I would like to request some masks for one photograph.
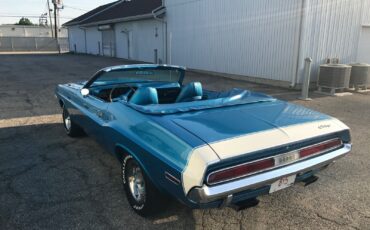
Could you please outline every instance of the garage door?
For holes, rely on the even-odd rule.
[[[370,63],[370,27],[363,27],[362,30],[359,46],[358,55],[357,61],[363,63]]]

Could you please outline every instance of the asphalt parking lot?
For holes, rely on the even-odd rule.
[[[54,97],[54,89],[57,84],[87,79],[98,69],[106,66],[126,63],[119,59],[67,54],[61,55],[44,54],[34,55],[22,55],[0,55],[0,229],[241,229],[370,229],[370,94],[355,94],[351,96],[337,97],[314,95],[315,100],[308,102],[296,101],[297,92],[196,73],[189,73],[188,81],[201,80],[205,87],[211,89],[228,89],[234,87],[245,88],[265,92],[280,98],[304,105],[339,118],[351,127],[354,147],[351,155],[342,159],[332,166],[319,174],[319,181],[307,187],[296,185],[288,189],[266,196],[261,197],[259,206],[239,212],[230,209],[192,210],[173,202],[165,213],[150,219],[143,219],[131,211],[122,188],[120,177],[120,166],[114,157],[106,152],[89,137],[72,139],[65,135],[61,122],[60,108]]]

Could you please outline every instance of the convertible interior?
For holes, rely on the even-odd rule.
[[[182,86],[178,83],[151,82],[151,83],[122,84],[111,86],[102,86],[90,88],[90,94],[91,94],[107,102],[119,102],[124,103],[133,108],[141,112],[151,114],[167,114],[190,111],[244,104],[257,103],[262,102],[275,101],[276,99],[266,95],[249,91],[247,90],[235,88],[229,91],[223,92],[219,92],[204,90],[200,82],[192,82]]]
[[[164,84],[162,83],[158,84],[153,83],[147,84],[122,84],[111,86],[102,86],[90,88],[90,93],[94,96],[99,98],[107,102],[111,102],[121,100],[127,101],[134,104],[139,105],[162,104],[168,104],[184,102],[189,102],[202,100],[209,99],[210,91],[206,93],[205,95],[200,82],[192,82],[181,87],[179,83],[169,83]]]

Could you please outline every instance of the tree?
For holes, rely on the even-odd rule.
[[[19,22],[15,24],[17,25],[24,25],[28,26],[29,25],[33,25],[33,23],[27,18],[23,17],[19,20]]]

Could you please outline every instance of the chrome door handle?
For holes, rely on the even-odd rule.
[[[97,114],[98,117],[102,118],[103,116],[103,112],[102,111],[98,111]]]

